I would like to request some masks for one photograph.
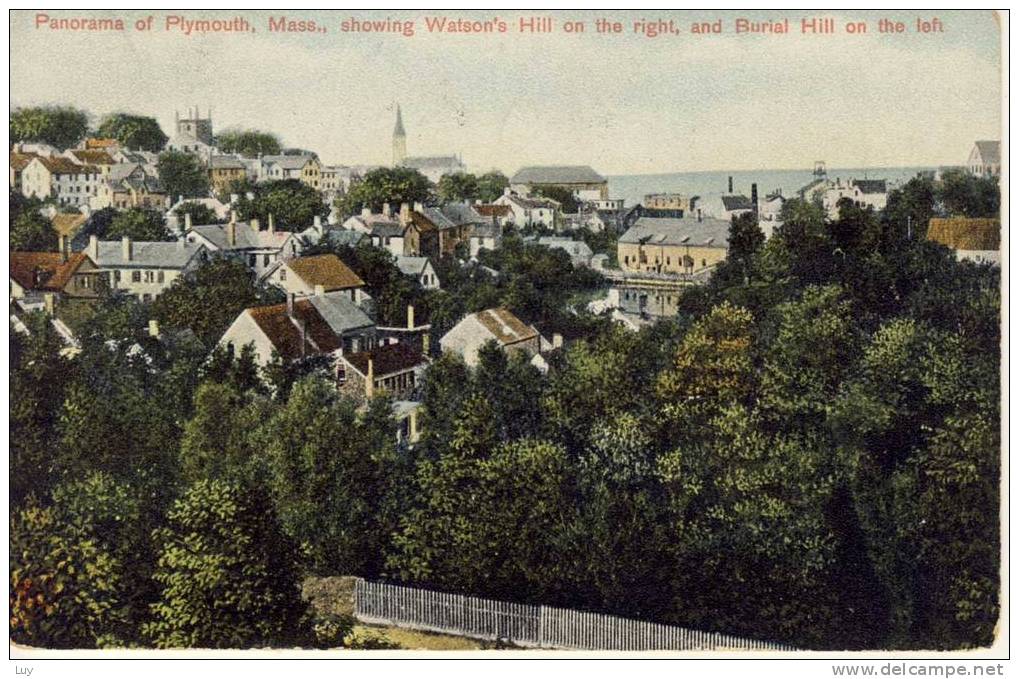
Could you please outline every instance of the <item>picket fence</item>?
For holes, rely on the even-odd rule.
[[[354,592],[355,617],[366,623],[381,624],[490,640],[502,640],[519,646],[558,649],[640,651],[666,650],[677,651],[793,651],[797,649],[786,645],[595,613],[493,600],[357,579]]]

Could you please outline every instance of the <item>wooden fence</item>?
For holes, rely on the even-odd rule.
[[[362,621],[491,640],[501,640],[522,646],[562,649],[640,651],[658,650],[691,651],[720,650],[753,651],[792,651],[797,649],[785,645],[588,612],[499,601],[375,582],[359,579],[355,584],[354,607],[356,617]]]

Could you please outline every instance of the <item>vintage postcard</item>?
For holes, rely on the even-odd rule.
[[[998,675],[1008,647],[1002,368],[1002,276],[1007,277],[1007,12],[928,10],[533,10],[10,10],[9,207],[9,643],[20,672],[45,657],[182,657],[199,650],[243,657],[502,657],[823,658],[864,651],[957,660],[970,676]],[[886,674],[927,674],[925,666],[888,666]],[[834,674],[867,673],[832,660]]]

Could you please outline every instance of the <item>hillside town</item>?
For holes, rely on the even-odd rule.
[[[48,628],[27,601],[52,596],[58,614],[76,606],[27,576],[12,584],[12,626],[26,643],[88,647],[145,643],[161,647],[341,644],[316,626],[319,642],[287,635],[301,627],[290,604],[244,613],[264,620],[230,638],[200,627],[202,612],[158,604],[171,586],[172,541],[201,526],[186,513],[243,488],[292,548],[301,573],[379,578],[466,594],[598,611],[812,648],[961,648],[987,643],[997,618],[996,554],[960,542],[995,546],[997,523],[941,515],[943,494],[963,494],[968,512],[998,516],[990,482],[997,465],[1001,145],[978,139],[958,166],[926,170],[904,181],[836,174],[818,160],[803,187],[725,186],[709,199],[682,185],[629,205],[599,169],[570,163],[501,169],[473,167],[469,151],[411,156],[407,131],[416,122],[409,105],[395,109],[388,165],[329,164],[315,149],[287,148],[274,132],[216,128],[211,110],[186,106],[167,135],[153,118],[124,114],[80,121],[71,107],[12,111],[10,162],[10,322],[12,330],[12,506],[24,507],[22,537],[44,530],[68,493],[130,498],[139,522],[170,512],[151,538],[109,518],[119,540],[104,567],[137,553],[164,554],[115,575],[141,598],[108,593],[89,626]],[[888,532],[885,512],[941,526]],[[978,473],[956,475],[945,456],[968,456]],[[739,606],[724,596],[724,582],[744,583]],[[892,560],[908,553],[927,566],[912,570]],[[839,511],[854,517],[852,527],[829,518]],[[882,582],[880,596],[863,584],[868,577]]]

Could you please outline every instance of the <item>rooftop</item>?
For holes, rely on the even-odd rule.
[[[978,218],[952,217],[950,218],[932,218],[929,222],[927,236],[929,240],[938,242],[956,250],[968,250],[987,251],[1000,249],[1000,220],[996,218]]]
[[[985,164],[1000,164],[1000,142],[995,140],[983,140],[974,142],[982,159]]]
[[[372,370],[375,378],[409,371],[424,365],[426,361],[421,352],[408,344],[402,343],[382,345],[373,350],[346,354],[341,358],[363,375],[367,375],[369,358],[373,362]]]
[[[679,245],[721,247],[727,247],[730,224],[728,221],[705,217],[700,220],[695,217],[672,218],[640,217],[619,239],[620,243],[656,245]]]
[[[500,307],[478,312],[472,316],[497,340],[503,344],[509,344],[532,338],[537,336],[537,331],[524,323],[507,309]]]
[[[81,264],[89,259],[84,253],[73,253],[64,262],[59,252],[16,252],[10,252],[10,277],[27,290],[61,291]]]
[[[522,168],[510,180],[510,184],[556,184],[603,183],[607,180],[588,166],[532,166]]]
[[[131,241],[131,260],[123,258],[123,240],[114,241],[97,241],[98,256],[94,260],[100,268],[114,267],[142,267],[172,269],[184,269],[194,257],[205,250],[204,246],[196,243],[188,243],[184,241]]]
[[[287,260],[287,266],[309,286],[323,286],[326,291],[338,290],[361,287],[365,285],[362,279],[333,253]]]

